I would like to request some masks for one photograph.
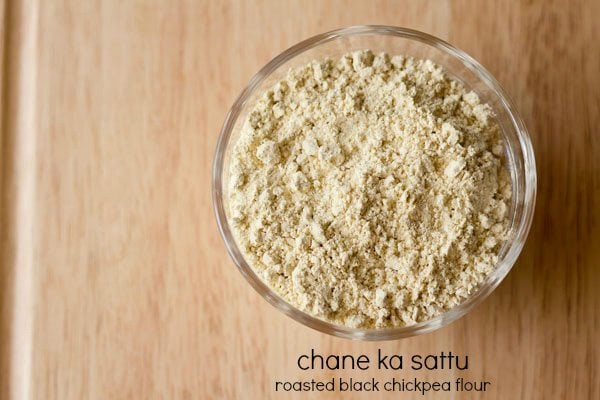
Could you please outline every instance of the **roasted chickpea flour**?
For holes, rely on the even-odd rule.
[[[338,59],[319,60],[289,72],[288,76],[264,93],[248,116],[233,150],[229,173],[228,212],[236,242],[248,263],[267,284],[290,304],[318,318],[350,327],[376,328],[405,326],[430,319],[463,302],[494,268],[507,231],[511,189],[502,136],[490,107],[431,61],[364,51],[344,55]]]

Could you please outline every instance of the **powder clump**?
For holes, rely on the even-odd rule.
[[[228,186],[229,217],[237,243],[251,267],[279,295],[294,306],[321,319],[352,327],[375,328],[404,326],[427,320],[461,303],[493,269],[507,232],[511,185],[504,156],[502,136],[490,107],[432,62],[364,50],[345,55],[338,60],[326,59],[295,69],[260,98],[248,116],[232,154]]]

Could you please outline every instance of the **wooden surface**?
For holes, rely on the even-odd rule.
[[[431,354],[447,351],[470,356],[468,372],[391,373],[379,375],[440,380],[454,375],[493,382],[486,399],[599,399],[600,285],[600,1],[417,1],[395,2],[369,1],[58,1],[25,0],[2,2],[2,20],[2,175],[2,272],[0,279],[0,399],[131,399],[288,398],[273,393],[273,381],[348,376],[366,378],[377,375],[375,371],[348,373],[298,372],[295,358],[313,348],[323,353],[376,355],[377,349],[390,353]],[[536,213],[529,239],[515,268],[494,294],[465,318],[432,334],[395,342],[363,343],[333,338],[310,330],[279,313],[255,293],[230,261],[217,230],[210,199],[210,168],[218,133],[228,108],[253,74],[272,57],[300,40],[337,27],[365,23],[405,26],[429,32],[470,53],[492,72],[512,96],[532,135],[538,164],[539,187]],[[388,398],[412,398],[395,394]]]

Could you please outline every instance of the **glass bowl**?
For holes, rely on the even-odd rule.
[[[441,40],[425,33],[403,28],[387,26],[353,26],[314,36],[288,49],[273,59],[254,76],[235,102],[227,115],[219,137],[213,167],[212,183],[214,208],[219,229],[229,254],[246,280],[270,303],[278,309],[302,324],[328,334],[346,338],[362,340],[390,340],[427,333],[446,325],[466,314],[489,295],[507,275],[522,249],[531,224],[535,204],[536,184],[536,173],[534,156],[531,142],[523,122],[516,112],[513,105],[496,80],[472,57]],[[512,184],[513,197],[509,213],[509,230],[508,237],[499,252],[499,260],[495,268],[467,299],[459,305],[432,319],[412,325],[394,328],[374,329],[351,328],[326,322],[310,315],[290,305],[265,284],[247,263],[237,245],[228,222],[227,183],[231,151],[238,137],[245,118],[263,92],[285,77],[290,68],[302,66],[313,60],[328,57],[338,57],[346,53],[369,48],[375,53],[384,51],[391,55],[405,55],[423,59],[429,59],[443,67],[449,76],[462,82],[466,88],[475,91],[483,102],[488,103],[493,109],[505,139],[505,153],[508,161]]]

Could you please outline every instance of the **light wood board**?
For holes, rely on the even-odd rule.
[[[0,399],[243,399],[289,398],[272,392],[274,379],[390,376],[438,380],[457,376],[493,382],[485,399],[600,399],[599,345],[600,281],[600,1],[122,1],[19,1],[2,2],[2,67],[1,218],[0,333]],[[494,294],[465,318],[433,334],[394,342],[362,343],[329,337],[302,326],[273,309],[248,285],[228,257],[216,227],[211,204],[211,164],[220,126],[234,99],[256,71],[284,49],[314,34],[353,24],[389,24],[422,30],[447,40],[474,56],[495,75],[515,101],[532,135],[538,165],[539,187],[536,213],[530,237],[515,268]],[[313,348],[324,354],[376,354],[377,348],[389,353],[432,354],[450,350],[469,357],[470,371],[416,373],[298,372],[295,359]]]

